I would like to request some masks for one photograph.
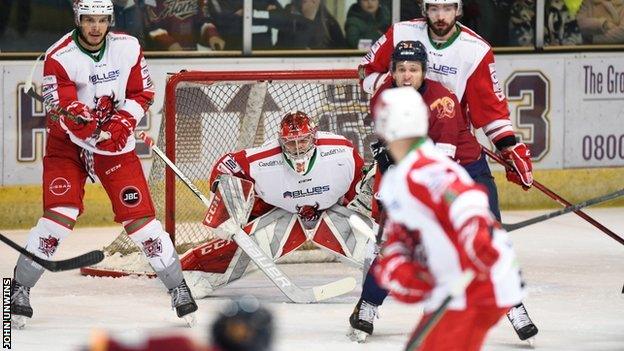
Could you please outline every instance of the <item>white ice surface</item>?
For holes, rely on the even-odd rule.
[[[86,278],[72,271],[60,273],[46,272],[31,294],[34,316],[25,330],[12,330],[12,350],[76,350],[85,345],[94,329],[105,329],[126,338],[137,338],[149,333],[171,332],[188,334],[202,342],[207,340],[208,326],[226,299],[248,294],[256,295],[275,314],[277,325],[275,350],[327,350],[402,350],[408,335],[420,317],[421,311],[419,305],[405,305],[390,299],[380,308],[381,318],[375,321],[375,332],[366,344],[351,343],[346,336],[349,316],[360,292],[359,288],[347,295],[316,305],[292,305],[260,272],[256,272],[225,288],[216,291],[212,297],[199,301],[198,326],[191,330],[170,309],[169,298],[159,280],[142,278]],[[624,350],[624,247],[575,215],[570,214],[511,233],[528,285],[529,296],[525,301],[528,311],[540,330],[536,342],[537,350]],[[281,265],[300,286],[320,285],[349,274],[361,281],[361,272],[337,263]],[[68,258],[107,244],[118,234],[118,228],[79,229],[63,243],[55,259]],[[516,336],[509,323],[504,318],[489,335],[484,350],[520,350],[528,348]],[[589,214],[615,232],[624,235],[624,208],[588,210]],[[0,242],[0,275],[10,278],[18,253]],[[543,213],[543,212],[504,212],[505,223],[513,223]],[[10,238],[21,244],[25,242],[27,231],[4,231]]]

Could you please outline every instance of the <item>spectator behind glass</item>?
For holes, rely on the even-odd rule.
[[[112,0],[114,7],[115,26],[114,30],[122,31],[137,38],[141,46],[145,47],[144,23],[144,19],[143,15],[144,11],[143,7],[142,0]]]
[[[205,0],[144,0],[148,21],[148,47],[152,50],[167,50],[171,51],[188,50],[198,50],[198,44],[215,50],[222,50],[225,44],[209,17]]]
[[[67,27],[74,23],[72,8],[73,0],[48,0],[44,1],[18,0],[0,0],[0,51],[5,52],[35,51],[37,52],[44,51],[61,36],[67,32]]]
[[[495,0],[464,0],[463,5],[463,14],[461,19],[461,23],[471,28],[493,46],[497,46],[508,45],[507,31],[501,31],[500,28],[505,28],[509,20],[509,5],[507,1]]]
[[[391,15],[387,8],[380,4],[378,0],[358,0],[358,2],[352,5],[349,9],[346,18],[345,27],[346,39],[349,47],[361,50],[368,50],[373,43],[387,30],[391,23]]]
[[[332,49],[347,48],[346,41],[340,26],[334,17],[330,14],[325,5],[323,0],[293,0],[291,4],[287,5],[285,9],[287,16],[280,24],[276,47],[282,49]]]
[[[28,30],[28,26],[30,21],[31,13],[31,4],[30,0],[22,0],[18,1],[15,1],[16,5],[16,19],[15,23],[17,32],[20,36],[24,36]],[[10,15],[12,6],[14,2],[13,0],[0,0],[0,37],[3,35],[9,23]]]
[[[549,0],[546,5],[545,32],[545,44],[553,46],[560,45],[576,45],[582,43],[582,37],[576,20],[568,10],[564,0]]]
[[[590,44],[620,44],[624,43],[624,0],[584,0],[577,15],[577,20],[585,43]]]
[[[535,0],[514,0],[510,8],[509,31],[509,46],[532,46],[534,43],[534,28],[533,24],[535,19]]]
[[[220,34],[227,44],[227,50],[239,50],[242,48],[243,8],[243,0],[207,0],[209,12]],[[270,49],[273,47],[271,30],[273,17],[284,10],[281,5],[277,0],[253,0],[252,29],[252,43],[254,49]]]
[[[421,8],[422,4],[422,0],[400,0],[400,21],[407,21],[412,19],[421,18],[423,17]],[[388,11],[392,12],[392,0],[380,0],[381,5],[385,7]]]

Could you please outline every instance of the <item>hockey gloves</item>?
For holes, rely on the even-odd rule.
[[[381,249],[381,253],[371,268],[379,284],[383,287],[391,291],[394,297],[403,302],[408,303],[416,303],[426,298],[435,285],[435,279],[424,265],[419,257],[415,254],[420,243],[420,232],[416,231],[410,231],[400,224],[391,221],[386,223],[385,230],[388,236],[388,239]]]
[[[474,217],[466,222],[459,230],[459,241],[471,262],[477,272],[484,273],[488,273],[499,257],[499,252],[492,246],[493,229],[492,224],[488,222],[485,218],[479,217]]]
[[[81,139],[85,139],[92,137],[97,127],[97,119],[92,115],[88,106],[79,101],[74,101],[66,108],[67,114],[60,111],[56,111],[60,117],[60,119],[66,127],[72,134]]]
[[[115,114],[115,100],[114,94],[111,96],[105,95],[98,98],[95,106],[92,112],[96,117],[100,123],[108,122],[107,121],[111,116]]]
[[[382,140],[378,140],[370,144],[371,152],[372,150],[373,157],[377,162],[380,171],[382,175],[388,170],[388,168],[394,164],[394,162],[391,158],[386,149],[386,144]]]
[[[125,147],[128,138],[133,132],[136,126],[136,121],[127,111],[118,111],[111,116],[109,120],[101,126],[102,131],[110,133],[110,139],[104,140],[96,144],[97,148],[104,151],[115,152],[121,151]]]
[[[513,146],[504,149],[500,153],[503,158],[511,167],[506,170],[506,176],[508,181],[515,183],[523,187],[525,191],[533,184],[531,155],[529,150],[524,143],[518,143]]]

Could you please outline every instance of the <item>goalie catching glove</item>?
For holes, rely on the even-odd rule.
[[[117,111],[111,116],[109,120],[101,126],[102,131],[110,133],[110,139],[104,140],[96,144],[97,148],[104,151],[117,152],[122,150],[125,146],[129,137],[133,132],[136,126],[136,121],[127,111]]]
[[[92,114],[88,106],[79,101],[73,101],[66,109],[67,114],[66,114],[56,109],[50,112],[53,114],[59,116],[61,121],[72,134],[79,138],[84,140],[90,137],[92,137],[97,128],[97,120]]]
[[[510,147],[506,148],[500,152],[502,158],[512,167],[506,169],[506,176],[508,181],[515,183],[521,186],[526,190],[531,187],[533,182],[532,171],[532,166],[530,150],[528,148],[524,143],[518,143]]]
[[[247,222],[254,203],[254,196],[253,183],[249,181],[229,175],[221,174],[215,182],[217,185],[212,197],[211,202],[203,222],[203,224],[212,229],[214,234],[219,238],[223,240],[230,241],[233,235],[239,231]]]

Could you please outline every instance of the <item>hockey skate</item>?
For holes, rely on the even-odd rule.
[[[527,341],[532,347],[534,343],[534,337],[539,332],[537,328],[531,320],[523,304],[521,304],[511,308],[507,313],[507,316],[519,337],[523,341]]]
[[[30,288],[20,284],[13,278],[11,288],[11,296],[10,300],[11,306],[11,324],[14,328],[21,329],[25,327],[27,319],[32,318],[33,310],[30,304]]]
[[[176,311],[177,316],[184,319],[188,324],[192,328],[195,324],[195,317],[194,312],[197,311],[198,307],[187,284],[185,280],[181,280],[183,281],[176,287],[168,291],[171,296],[172,306]]]
[[[378,316],[378,311],[377,313],[378,306],[367,302],[362,299],[360,299],[355,307],[353,312],[349,318],[349,322],[351,327],[347,335],[352,341],[356,341],[359,343],[365,342],[367,337],[373,333],[373,324],[374,318]]]

